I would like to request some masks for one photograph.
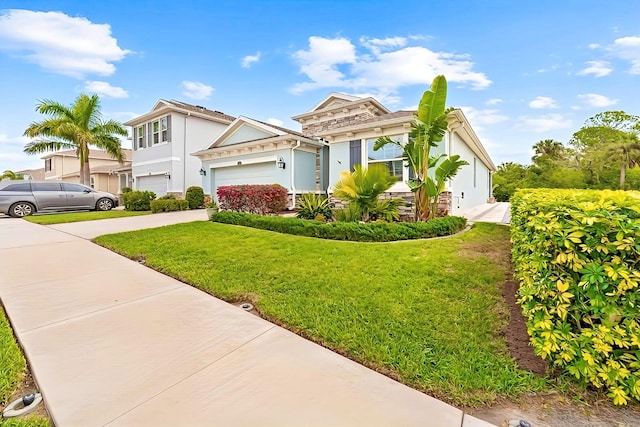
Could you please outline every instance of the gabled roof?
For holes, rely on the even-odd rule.
[[[205,107],[191,104],[175,100],[169,100],[159,99],[153,107],[150,112],[134,118],[124,123],[127,126],[134,126],[148,121],[159,116],[161,113],[166,112],[174,111],[195,116],[209,120],[225,124],[231,123],[236,118],[216,110],[210,110]]]
[[[41,168],[37,169],[27,169],[15,172],[17,173],[15,174],[30,175],[32,180],[44,180],[45,178],[45,173],[44,168]]]
[[[89,154],[89,158],[91,159],[116,160],[105,151],[97,149],[90,149]],[[67,157],[76,157],[77,159],[77,154],[76,150],[63,150],[50,153],[40,158],[47,159],[58,156]],[[130,161],[132,156],[131,155],[131,149],[122,148],[122,150],[124,161]]]
[[[263,131],[266,135],[263,139],[272,137],[290,135],[292,136],[306,138],[302,133],[278,126],[243,116],[240,116],[231,123],[207,148],[208,149],[215,148],[221,144],[241,128],[245,126],[250,126],[256,129]],[[246,143],[251,141],[238,141],[238,143]]]
[[[319,110],[326,107],[333,106],[341,105],[347,102],[351,102],[363,99],[362,97],[336,92],[333,92],[309,111],[314,111]]]
[[[391,113],[388,109],[373,97],[361,97],[339,93],[332,93],[326,98],[309,111],[292,117],[293,120],[301,122],[310,117],[321,116],[327,113],[331,113],[348,108],[353,109],[356,107],[375,107],[380,113],[385,114]]]

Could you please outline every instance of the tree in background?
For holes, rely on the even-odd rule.
[[[0,181],[7,179],[10,180],[23,180],[25,175],[17,173],[10,170],[5,170],[1,176],[0,177]]]
[[[32,122],[25,131],[24,135],[38,140],[28,143],[23,150],[28,154],[37,154],[65,149],[71,149],[75,150],[80,161],[80,184],[90,184],[90,172],[89,159],[90,147],[96,147],[104,150],[111,156],[122,163],[124,159],[121,147],[121,140],[116,136],[127,136],[127,132],[121,123],[113,120],[103,122],[101,117],[99,96],[95,94],[90,97],[82,93],[69,108],[57,102],[49,100],[40,101],[35,110],[51,118],[38,122]]]
[[[592,187],[605,188],[616,188],[625,189],[626,175],[627,169],[632,168],[640,163],[640,151],[637,147],[639,142],[638,136],[640,132],[640,117],[628,114],[623,111],[606,111],[589,118],[581,129],[574,133],[570,143],[578,150],[581,155],[582,168],[588,176],[587,184]],[[612,175],[611,171],[616,171]]]

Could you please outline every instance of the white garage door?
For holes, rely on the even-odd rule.
[[[275,162],[234,166],[214,169],[214,190],[221,186],[251,184],[272,184],[276,183],[275,174],[276,170],[276,166]]]
[[[151,176],[142,176],[137,178],[138,184],[136,189],[143,191],[151,191],[155,193],[157,197],[164,196],[167,192],[167,177],[163,175],[153,175]]]

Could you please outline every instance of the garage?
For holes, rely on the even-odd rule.
[[[213,177],[214,181],[213,184],[214,192],[217,192],[217,188],[221,186],[252,184],[272,184],[277,183],[276,176],[276,167],[275,162],[272,162],[224,167],[214,169]]]
[[[164,174],[162,175],[141,176],[136,178],[137,184],[136,189],[143,191],[151,191],[155,193],[157,197],[164,196],[167,192],[167,185],[168,179]]]

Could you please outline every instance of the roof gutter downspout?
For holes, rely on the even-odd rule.
[[[186,176],[187,160],[186,156],[187,146],[187,119],[191,116],[191,112],[187,112],[187,115],[185,115],[184,124],[184,129],[183,152],[183,174],[182,197],[186,197]]]
[[[296,204],[296,199],[295,176],[295,159],[294,150],[298,149],[301,145],[301,141],[297,140],[295,146],[291,148],[291,176],[290,174],[291,180],[292,200],[292,204],[289,209],[294,211]]]

